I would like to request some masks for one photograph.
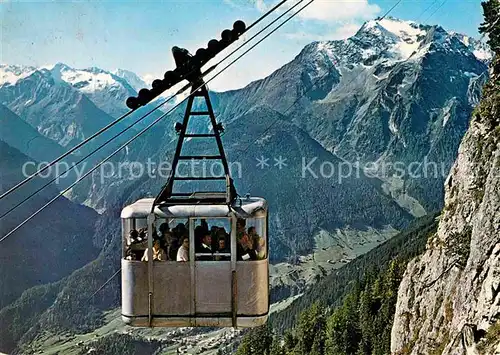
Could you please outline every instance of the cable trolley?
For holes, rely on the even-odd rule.
[[[208,91],[199,68],[205,63],[183,49],[174,46],[173,53],[177,68],[168,74],[168,78],[176,77],[180,80],[186,79],[193,85],[182,123],[176,123],[175,128],[179,136],[169,176],[166,183],[156,198],[143,198],[124,208],[121,213],[122,225],[122,319],[127,325],[143,327],[183,327],[187,326],[236,327],[254,327],[266,323],[269,310],[268,205],[265,199],[248,195],[243,198],[237,196],[221,140],[222,124],[216,122]],[[179,162],[188,161],[219,161],[223,171],[222,175],[188,176],[179,174]],[[182,148],[186,140],[202,140],[215,142],[218,152],[214,155],[187,155]],[[236,39],[246,29],[243,21],[236,21],[232,31],[224,30],[220,43],[228,43]],[[210,133],[198,133],[187,130],[190,119],[197,120],[209,118]],[[152,94],[139,91],[139,98],[129,98],[126,104],[138,107],[150,101]],[[206,57],[211,48],[223,49],[225,45],[218,45],[212,40],[206,50],[198,50],[196,55]],[[210,183],[222,187],[215,191],[207,190]],[[157,81],[152,90],[166,84]],[[186,186],[195,188],[186,192]],[[204,102],[206,109],[199,111]]]

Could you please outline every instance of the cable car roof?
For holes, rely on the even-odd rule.
[[[245,218],[265,216],[267,209],[267,203],[265,199],[259,197],[241,198],[241,205],[239,200],[235,201],[230,208],[225,204],[195,205],[181,205],[159,206],[155,206],[155,213],[157,217],[162,218],[189,217],[230,217],[233,212],[238,216],[236,217]],[[121,214],[121,218],[147,218],[155,198],[145,198],[139,200],[134,203],[123,208]]]

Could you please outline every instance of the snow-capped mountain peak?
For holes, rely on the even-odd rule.
[[[396,19],[390,17],[365,22],[355,35],[345,40],[315,42],[306,48],[304,52],[316,58],[317,66],[322,67],[325,60],[338,67],[341,66],[351,68],[355,65],[373,66],[382,63],[390,65],[401,61],[419,61],[429,53],[434,51],[451,52],[464,55],[474,56],[479,60],[485,62],[491,59],[492,55],[487,45],[468,36],[452,32],[448,32],[440,26],[434,26],[419,24],[415,22]]]
[[[79,69],[71,67],[60,62],[52,65],[46,65],[42,67],[33,67],[14,65],[0,64],[0,86],[15,86],[35,75],[34,80],[38,80],[38,77],[42,77],[56,85],[68,85],[86,96],[99,108],[114,117],[118,117],[128,111],[125,102],[128,97],[136,95],[137,91],[148,86],[145,82],[134,73],[126,70],[120,69],[113,72],[105,70],[95,66],[84,69]]]
[[[387,30],[397,36],[399,40],[395,45],[393,49],[397,51],[401,56],[402,59],[408,59],[413,53],[419,49],[422,40],[426,33],[420,26],[413,22],[405,21],[398,21],[386,18],[378,22]]]
[[[112,71],[112,75],[113,74],[125,80],[131,85],[134,90],[139,91],[140,89],[148,87],[147,83],[135,73],[128,70],[123,69],[119,69]]]
[[[490,61],[493,57],[493,53],[485,42],[480,41],[466,35],[454,32],[449,33],[457,38],[474,54],[476,58],[482,61]]]
[[[86,69],[74,69],[62,63],[58,63],[50,70],[54,80],[65,82],[86,94],[92,93],[106,89],[108,87],[116,85],[120,85],[112,74],[101,69],[94,67]]]
[[[388,17],[383,19],[377,20],[372,20],[365,23],[360,31],[373,29],[376,31],[382,29],[386,32],[390,33],[395,36],[402,39],[416,39],[420,35],[426,34],[420,25],[412,21],[405,21],[396,19],[391,17]]]
[[[386,18],[369,21],[364,23],[355,35],[345,40],[314,42],[306,51],[317,57],[319,62],[327,58],[330,62],[336,66],[352,67],[353,65],[360,64],[367,66],[371,66],[383,62],[394,62],[405,61],[409,59],[415,59],[421,56],[419,52],[425,47],[424,42],[431,26],[423,26],[411,21],[404,21],[391,18]],[[314,55],[314,51],[319,54]]]
[[[375,41],[374,46],[378,46],[384,52],[391,55],[392,59],[399,60],[407,60],[420,48],[422,41],[427,33],[425,27],[412,21],[404,21],[390,17],[382,19],[378,19],[366,22],[355,35],[358,39],[365,37],[369,37],[370,41]]]
[[[30,66],[14,65],[0,64],[0,86],[5,85],[14,85],[19,80],[27,77],[37,70],[37,68]]]
[[[49,70],[54,81],[57,82],[67,84],[84,94],[101,109],[115,118],[127,111],[125,104],[125,98],[137,94],[133,87],[127,80],[108,71],[97,67],[92,67],[84,69],[76,69],[62,63],[58,63]]]

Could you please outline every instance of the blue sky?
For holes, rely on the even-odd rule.
[[[1,63],[40,66],[62,62],[77,69],[95,66],[109,70],[120,68],[131,70],[144,77],[160,77],[164,71],[174,67],[170,49],[175,45],[185,47],[193,52],[213,38],[218,38],[222,29],[229,28],[236,19],[242,19],[248,24],[260,16],[265,9],[274,4],[278,0],[216,0],[116,1],[4,1],[0,3],[2,44]],[[316,0],[304,13],[284,26],[211,84],[211,89],[222,90],[241,87],[249,82],[263,77],[292,59],[307,44],[314,40],[341,39],[353,34],[365,21],[382,15],[395,4],[398,0]],[[479,38],[477,28],[482,19],[480,0],[403,0],[390,14],[395,17],[430,24],[439,24],[446,29],[464,33]],[[288,0],[292,4],[299,0]]]

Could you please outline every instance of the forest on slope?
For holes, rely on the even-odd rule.
[[[385,354],[389,352],[392,322],[399,284],[407,264],[411,259],[423,252],[428,238],[435,233],[437,225],[437,215],[423,217],[413,222],[409,228],[373,250],[351,262],[320,281],[294,302],[286,309],[270,316],[268,325],[248,331],[242,340],[237,351],[237,355],[255,355],[259,354],[278,355],[366,354]]]

